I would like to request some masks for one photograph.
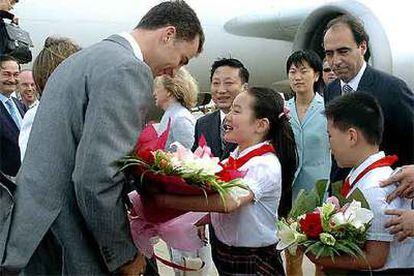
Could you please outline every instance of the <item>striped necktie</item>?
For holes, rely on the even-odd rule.
[[[343,95],[351,93],[355,92],[354,91],[353,89],[350,85],[346,84],[342,87],[342,93]]]
[[[17,127],[20,129],[21,125],[21,117],[17,108],[14,103],[13,103],[11,98],[9,98],[5,103],[9,111],[9,113],[14,121]]]

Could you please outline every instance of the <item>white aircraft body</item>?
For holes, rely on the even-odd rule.
[[[406,81],[410,87],[414,88],[414,40],[409,20],[412,15],[409,2],[401,0],[387,1],[364,0],[356,1],[352,0],[336,1],[316,0],[312,1],[286,0],[281,1],[273,0],[187,0],[197,13],[204,28],[206,39],[203,53],[189,64],[189,69],[198,80],[202,91],[209,91],[209,70],[213,61],[220,57],[232,57],[240,59],[251,72],[251,85],[272,86],[286,79],[285,63],[288,56],[294,49],[311,48],[323,55],[322,41],[323,31],[328,21],[337,15],[346,13],[356,16],[362,20],[370,36],[370,46],[371,56],[369,62],[372,66],[400,77]],[[33,53],[34,57],[42,47],[46,36],[53,35],[71,37],[83,47],[91,45],[112,34],[130,30],[136,26],[142,16],[153,6],[161,1],[151,0],[24,0],[15,5],[14,13],[20,17],[21,27],[30,32],[35,46]]]

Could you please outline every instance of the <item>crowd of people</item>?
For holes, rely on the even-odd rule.
[[[164,112],[155,127],[159,134],[169,128],[166,150],[174,151],[174,141],[195,151],[202,137],[222,164],[245,172],[243,179],[249,189],[234,188],[223,201],[217,193],[204,197],[154,194],[150,199],[160,207],[210,213],[198,227],[200,238],[207,244],[193,253],[169,247],[172,263],[184,265],[186,259],[199,258],[206,264],[199,275],[207,275],[213,261],[219,275],[300,275],[304,254],[316,265],[317,274],[340,269],[350,275],[414,275],[414,263],[410,259],[414,251],[414,211],[411,206],[414,195],[414,94],[403,80],[373,68],[367,63],[369,38],[361,22],[349,15],[338,16],[328,23],[323,37],[324,59],[309,49],[294,51],[286,61],[286,74],[294,97],[285,100],[285,95],[267,87],[249,86],[250,72],[240,59],[220,58],[212,62],[210,73],[211,95],[216,110],[196,119],[190,111],[197,103],[198,83],[184,65],[203,51],[204,33],[196,13],[183,0],[161,2],[149,11],[132,31],[114,35],[84,50],[69,38],[48,37],[30,70],[23,70],[16,59],[8,55],[0,55],[0,172],[15,180],[16,188],[10,208],[0,216],[0,270],[6,274],[23,273],[29,275],[95,275],[115,273],[126,275],[155,275],[156,261],[144,257],[131,240],[125,198],[130,186],[113,164],[132,150],[141,129],[149,120],[149,111],[153,103]],[[341,192],[345,198],[357,188],[361,190],[375,215],[364,248],[365,258],[339,256],[335,258],[318,258],[299,249],[294,256],[285,251],[285,265],[277,248],[277,218],[286,217],[301,189],[310,190],[319,179],[343,182]],[[1,0],[2,17],[16,20],[8,11],[16,1]],[[5,194],[1,185],[0,201]],[[176,275],[184,275],[183,271],[175,270]]]

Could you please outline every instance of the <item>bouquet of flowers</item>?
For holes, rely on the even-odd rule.
[[[211,156],[211,152],[203,136],[199,142],[199,146],[194,153],[177,143],[172,143],[176,148],[175,152],[164,151],[170,127],[170,122],[166,130],[159,136],[152,124],[148,125],[143,129],[132,154],[125,157],[118,162],[119,170],[125,173],[127,177],[134,180],[135,190],[128,195],[132,206],[129,216],[130,220],[132,237],[137,247],[148,257],[153,256],[153,240],[159,237],[172,247],[179,249],[192,251],[200,248],[203,243],[198,237],[195,224],[208,214],[206,213],[184,211],[159,207],[153,204],[150,198],[152,193],[164,193],[189,196],[194,195],[205,195],[207,201],[209,194],[218,193],[223,200],[231,188],[235,187],[246,188],[241,179],[246,173],[224,167],[220,164],[219,158]],[[161,260],[168,265],[184,270],[178,266],[167,261]]]
[[[368,205],[362,193],[357,189],[346,199],[339,195],[330,197],[324,202],[323,200],[327,185],[327,181],[318,181],[314,189],[310,191],[306,192],[302,190],[294,203],[288,218],[277,221],[279,243],[278,241],[277,249],[281,250],[288,248],[290,253],[294,256],[297,246],[302,246],[306,248],[305,253],[310,252],[314,254],[316,258],[330,256],[332,259],[336,255],[346,254],[358,257],[364,257],[362,247],[366,240],[366,235],[370,226],[370,222],[373,218],[373,214]]]
[[[132,154],[127,156],[119,161],[120,170],[136,180],[134,182],[136,190],[142,195],[152,192],[185,195],[207,195],[213,193],[218,193],[224,201],[224,196],[231,188],[236,187],[246,188],[241,179],[246,173],[229,168],[224,168],[220,163],[218,158],[211,155],[211,150],[206,144],[205,137],[200,137],[199,146],[194,153],[187,149],[177,142],[172,145],[176,147],[176,152],[169,152],[165,151],[165,147],[168,136],[170,123],[167,128],[159,137],[152,123],[143,129]],[[160,213],[155,212],[153,205],[146,213],[149,220],[165,221],[173,218],[182,212],[174,210],[164,210]]]

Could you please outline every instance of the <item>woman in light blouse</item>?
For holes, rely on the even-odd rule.
[[[295,200],[298,194],[301,189],[309,190],[313,188],[316,181],[320,179],[329,179],[329,175],[331,166],[331,156],[329,146],[329,140],[327,132],[327,118],[323,115],[324,107],[324,101],[318,92],[322,90],[324,86],[322,78],[322,62],[318,55],[312,51],[308,50],[300,50],[291,54],[287,61],[286,69],[288,76],[290,87],[296,95],[285,104],[291,112],[290,122],[294,133],[298,156],[299,163],[292,186],[292,199]],[[302,274],[301,269],[302,255],[295,257],[286,254],[288,259],[287,274],[298,275]]]

